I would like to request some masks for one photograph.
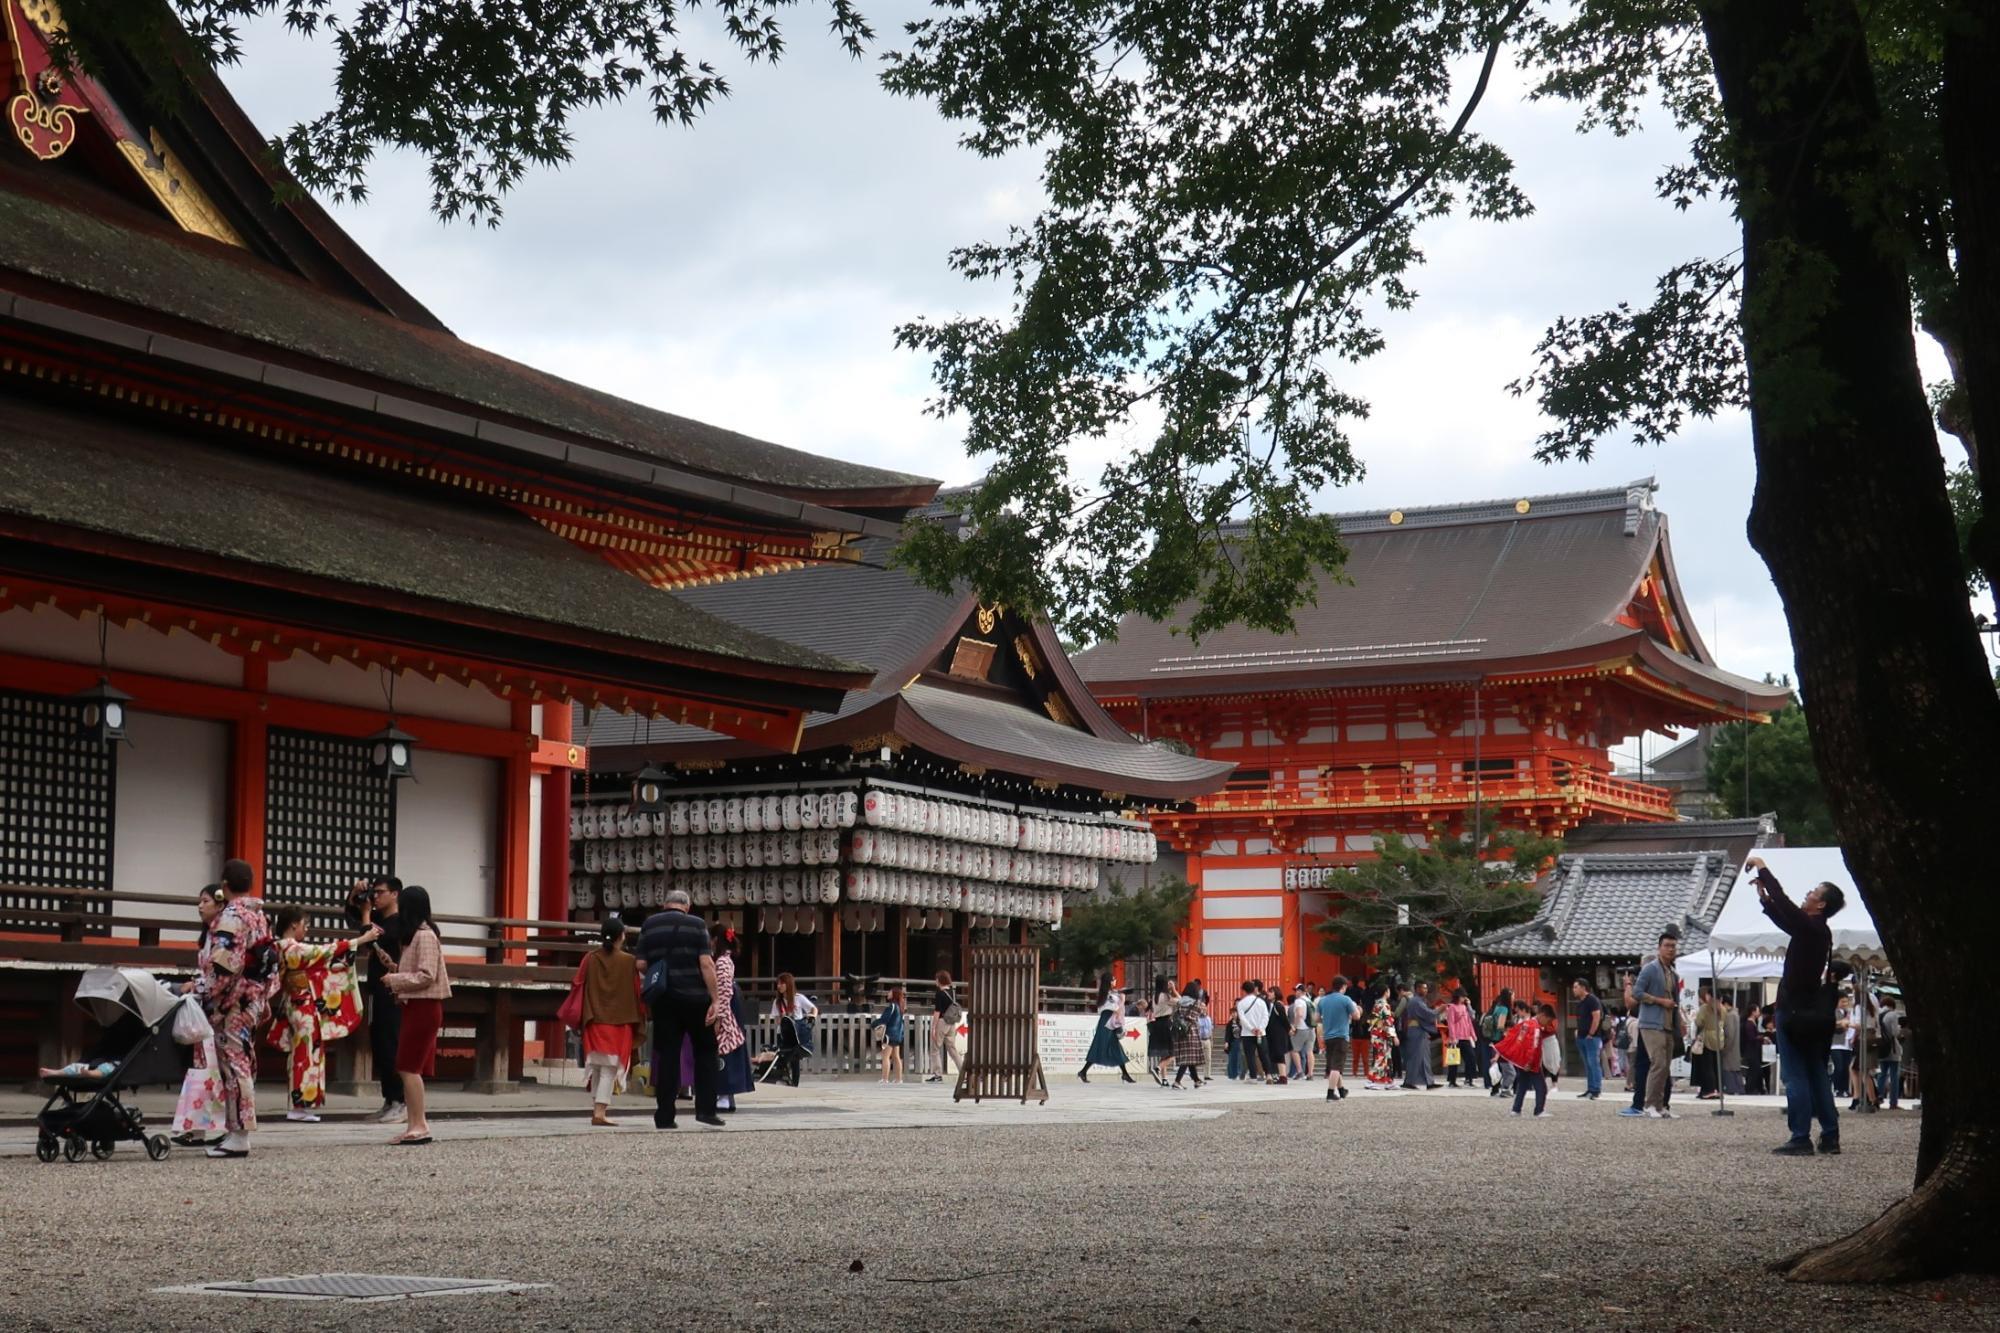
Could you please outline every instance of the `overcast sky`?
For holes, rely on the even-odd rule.
[[[1031,216],[1038,194],[1033,160],[984,161],[956,147],[955,133],[928,105],[893,99],[822,35],[823,13],[788,10],[790,51],[779,67],[746,67],[730,57],[705,10],[687,14],[688,46],[724,66],[736,92],[689,131],[658,126],[642,104],[596,110],[575,121],[576,161],[561,171],[531,173],[510,197],[498,231],[434,221],[420,161],[387,157],[372,174],[370,202],[334,213],[364,247],[464,339],[607,391],[797,447],[962,483],[979,474],[953,425],[922,414],[930,389],[926,363],[893,347],[892,329],[906,318],[1003,309],[1004,292],[969,288],[946,268],[947,251]],[[1677,261],[1733,251],[1737,233],[1721,208],[1677,213],[1651,196],[1654,176],[1679,154],[1672,133],[1577,136],[1569,107],[1525,102],[1518,78],[1500,76],[1475,126],[1512,152],[1538,214],[1510,224],[1445,222],[1426,231],[1417,307],[1387,323],[1388,350],[1344,377],[1374,408],[1355,429],[1368,477],[1322,499],[1329,510],[1401,507],[1602,487],[1654,475],[1697,628],[1726,668],[1752,677],[1792,671],[1789,639],[1776,592],[1744,533],[1755,470],[1741,415],[1698,424],[1663,449],[1608,442],[1594,462],[1544,466],[1531,457],[1539,414],[1505,392],[1551,319],[1649,299],[1654,277]],[[249,59],[224,78],[268,134],[323,109],[328,54],[267,22],[252,33]],[[905,1],[865,7],[885,44],[898,39]]]

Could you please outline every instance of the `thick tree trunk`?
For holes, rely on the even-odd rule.
[[[1985,670],[1959,568],[1942,462],[1916,361],[1905,267],[1851,187],[1874,176],[1879,114],[1858,18],[1850,0],[1698,0],[1743,186],[1739,207],[1745,243],[1745,335],[1758,480],[1748,527],[1785,604],[1818,766],[1849,865],[1880,928],[1923,1041],[1923,1124],[1915,1192],[1857,1235],[1781,1265],[1794,1280],[1888,1281],[1996,1265],[2000,1216],[2000,1069],[1977,1026],[1962,1022],[1964,997],[1983,987],[2000,929],[2000,900],[1983,831],[1999,804],[2000,704]]]
[[[1943,62],[1942,131],[1955,234],[1958,239],[1956,322],[1960,331],[1953,370],[1966,390],[1969,458],[1980,484],[1984,508],[1969,540],[1972,558],[2000,599],[2000,456],[2000,445],[1981,455],[1976,444],[1982,428],[1988,441],[2000,441],[2000,155],[1993,150],[1992,135],[2000,116],[2000,16],[1991,0],[1961,0],[1953,6],[1946,24]]]

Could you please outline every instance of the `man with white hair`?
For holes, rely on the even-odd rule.
[[[708,929],[701,919],[687,912],[691,899],[686,891],[672,888],[664,897],[665,908],[645,919],[637,951],[645,967],[653,1019],[652,1079],[656,1096],[655,1127],[675,1129],[675,1096],[683,1036],[692,1043],[696,1120],[702,1124],[720,1128],[724,1123],[717,1113],[718,1046],[715,1025],[719,1016],[717,978]]]

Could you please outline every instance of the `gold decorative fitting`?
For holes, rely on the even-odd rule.
[[[1525,514],[1529,512],[1531,508],[1531,502],[1524,498],[1517,501],[1514,507],[1516,512],[1520,514]]]
[[[122,137],[118,144],[119,150],[166,210],[183,229],[240,248],[246,247],[244,240],[195,182],[155,129],[149,133],[149,146]]]
[[[1039,657],[1033,645],[1026,635],[1022,634],[1015,637],[1012,642],[1017,657],[1030,680],[1036,679],[1040,668]]]
[[[1063,697],[1058,694],[1052,693],[1043,700],[1045,709],[1052,719],[1065,726],[1079,726],[1079,722]]]
[[[719,770],[725,767],[725,761],[720,759],[690,759],[676,762],[675,766],[679,771],[688,772],[709,772]]]
[[[1391,511],[1388,516],[1388,522],[1392,525],[1399,525],[1403,523],[1405,516],[1401,509]]]
[[[996,603],[991,606],[980,604],[975,611],[977,622],[981,634],[992,634],[1003,608],[1002,604]]]
[[[970,777],[982,777],[987,775],[988,771],[986,766],[968,763],[960,763],[957,770],[960,774]]]

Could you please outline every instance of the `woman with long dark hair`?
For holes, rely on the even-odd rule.
[[[1128,1061],[1123,1046],[1123,1038],[1126,1013],[1123,992],[1113,987],[1111,973],[1103,972],[1099,977],[1096,999],[1097,1020],[1092,1040],[1078,1078],[1087,1083],[1088,1069],[1096,1064],[1118,1069],[1122,1080],[1128,1083],[1136,1083],[1127,1066]]]
[[[777,1076],[796,1088],[799,1084],[803,1057],[809,1052],[810,1034],[805,1025],[817,1012],[817,1006],[811,1000],[798,992],[794,975],[789,972],[780,972],[776,978],[776,993],[772,1013],[779,1023],[778,1067]]]
[[[451,989],[427,889],[411,884],[400,891],[398,913],[393,920],[402,946],[395,970],[384,975],[384,982],[401,1007],[402,1021],[395,1067],[403,1081],[408,1117],[405,1132],[390,1142],[400,1146],[419,1146],[431,1143],[431,1131],[426,1114],[424,1078],[434,1075],[437,1042],[442,1025],[444,1001],[450,997]]]
[[[1369,1061],[1366,1087],[1375,1090],[1384,1090],[1393,1085],[1395,1062],[1392,1058],[1398,1044],[1398,1038],[1395,1008],[1401,989],[1400,984],[1392,978],[1377,996],[1369,1017]]]
[[[1490,1097],[1501,1097],[1508,1089],[1509,1080],[1506,1063],[1492,1048],[1507,1031],[1515,1003],[1511,988],[1501,988],[1481,1024],[1481,1035],[1485,1053],[1483,1075]]]
[[[720,1063],[717,1106],[718,1112],[732,1112],[736,1109],[735,1098],[752,1090],[755,1084],[750,1062],[746,1032],[750,1017],[746,1001],[735,984],[740,941],[733,927],[717,923],[710,927],[711,949],[717,977],[717,1044]],[[692,1070],[688,1070],[690,1087],[692,1083]],[[686,1048],[692,1057],[691,1041]]]
[[[1203,1020],[1209,1017],[1199,980],[1189,982],[1175,1004],[1169,1022],[1172,1033],[1171,1061],[1177,1068],[1171,1087],[1180,1088],[1184,1077],[1192,1077],[1194,1087],[1199,1088],[1205,1081],[1200,1072],[1207,1059],[1209,1040],[1202,1035]]]
[[[213,1138],[218,1140],[225,1130],[216,1044],[212,1036],[192,1048],[193,1063],[186,1073],[173,1118],[174,1142],[182,1146],[204,1146]],[[222,905],[220,884],[207,884],[198,891],[196,906],[201,925],[196,949],[206,944],[211,921],[220,913]]]
[[[585,1067],[589,1072],[592,1106],[592,1126],[616,1127],[609,1114],[611,1099],[619,1091],[632,1064],[635,1038],[646,1020],[640,1000],[640,973],[636,959],[625,947],[627,928],[621,916],[614,913],[603,922],[599,948],[586,956],[580,965],[583,994],[582,1035]]]
[[[1174,1054],[1173,1020],[1178,998],[1169,979],[1163,975],[1157,978],[1147,1017],[1149,1073],[1160,1087],[1171,1086],[1165,1073],[1172,1067]]]

